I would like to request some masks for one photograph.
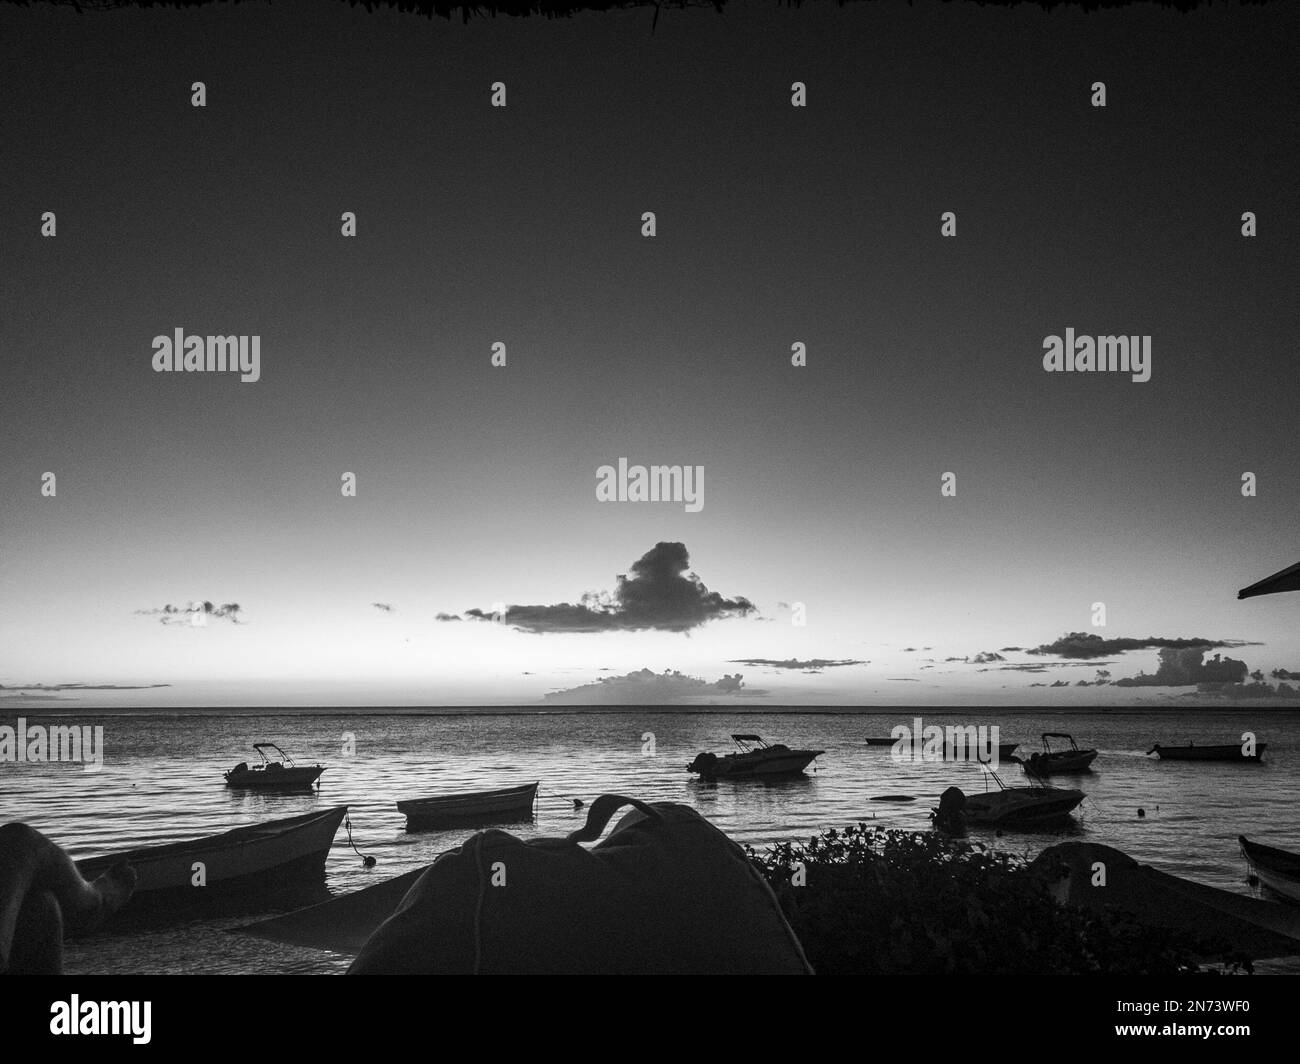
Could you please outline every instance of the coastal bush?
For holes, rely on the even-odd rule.
[[[750,859],[769,882],[814,968],[821,974],[1083,974],[1174,974],[1200,971],[1188,945],[1170,932],[1141,925],[1127,916],[1059,906],[1038,878],[1027,873],[1025,858],[946,838],[938,833],[888,831],[859,824],[842,830],[830,829],[804,843],[780,843],[761,852],[745,847]]]

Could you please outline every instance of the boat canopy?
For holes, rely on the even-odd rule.
[[[1238,591],[1237,598],[1242,599],[1268,594],[1290,591],[1300,591],[1300,563],[1297,563]]]
[[[735,741],[761,742],[763,741],[759,735],[755,734],[732,734],[731,738]]]

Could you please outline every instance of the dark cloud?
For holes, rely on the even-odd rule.
[[[919,649],[911,646],[903,648],[903,652],[915,652]]]
[[[1022,652],[1024,648],[1013,646],[1006,647],[1000,648],[1000,653],[1016,652]]]
[[[463,619],[459,616],[454,614],[440,612],[436,614],[436,620],[445,622],[450,621],[459,621]]]
[[[763,696],[768,692],[746,688],[741,673],[727,674],[713,682],[672,670],[657,673],[645,667],[622,676],[602,677],[591,683],[546,694],[543,701],[570,704],[602,704],[657,705],[677,703],[706,703],[713,699],[739,695],[743,691],[746,697]]]
[[[1208,647],[1197,646],[1186,648],[1165,647],[1159,651],[1159,666],[1154,674],[1140,673],[1136,676],[1115,680],[1114,685],[1119,687],[1156,686],[1168,687],[1207,684],[1240,684],[1246,676],[1248,668],[1245,662],[1229,658],[1222,658],[1217,653],[1210,661],[1202,661]]]
[[[766,666],[782,669],[814,671],[820,671],[826,668],[868,664],[868,661],[853,659],[810,659],[806,660],[792,659],[778,660],[772,659],[759,658],[755,659],[730,659],[730,663],[744,664],[757,667]]]
[[[1300,673],[1281,668],[1272,670],[1270,674],[1271,678],[1282,680],[1300,680]]]
[[[196,615],[202,615],[206,618],[225,619],[235,624],[243,623],[237,619],[242,607],[236,603],[228,603],[218,606],[209,601],[191,602],[187,607],[179,607],[169,604],[159,608],[135,610],[137,615],[158,616],[162,624],[180,624],[193,625]]]
[[[1005,661],[1005,659],[1002,654],[995,652],[980,652],[970,659],[971,663],[978,664],[982,664]]]
[[[1218,647],[1237,647],[1261,644],[1238,640],[1216,640],[1201,638],[1185,638],[1173,639],[1149,636],[1144,639],[1128,638],[1106,639],[1093,633],[1069,632],[1050,644],[1044,644],[1025,652],[1034,655],[1048,655],[1079,659],[1091,659],[1130,651],[1165,648],[1178,650],[1199,648],[1206,650]]]
[[[536,633],[563,632],[575,633],[620,630],[652,630],[685,632],[716,619],[745,616],[757,611],[755,605],[744,596],[730,599],[708,589],[694,573],[689,572],[689,554],[681,542],[660,542],[632,565],[630,574],[619,576],[614,591],[584,594],[579,602],[548,605],[509,605],[501,615],[475,608],[463,612],[466,619],[501,622],[514,628]],[[444,614],[438,619],[453,619]]]
[[[889,677],[888,680],[899,682],[920,682],[918,679],[910,677]]]
[[[391,603],[376,602],[372,602],[371,606],[383,612],[388,613],[395,612],[395,608]]]

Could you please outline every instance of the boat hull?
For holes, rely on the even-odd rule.
[[[261,769],[231,770],[225,774],[227,786],[238,789],[278,790],[310,788],[319,778],[325,769],[320,766],[282,768],[273,770]]]
[[[181,900],[201,902],[214,895],[252,891],[276,891],[311,881],[323,881],[325,862],[336,833],[348,810],[345,805],[309,814],[237,828],[221,834],[190,841],[138,849],[76,862],[83,876],[92,879],[125,860],[136,871],[137,883],[129,908],[152,902],[166,903]],[[204,886],[195,886],[196,864],[202,864]]]
[[[1027,771],[1040,775],[1072,773],[1088,771],[1098,754],[1095,749],[1055,754],[1035,754],[1022,762]]]
[[[412,831],[481,821],[514,822],[532,819],[538,783],[489,791],[407,800],[396,803],[397,809],[407,816],[407,830]]]
[[[824,751],[798,750],[786,750],[773,753],[758,751],[753,753],[725,755],[707,763],[698,757],[687,770],[697,772],[705,779],[730,778],[796,776],[803,773],[809,764]]]
[[[1156,744],[1150,753],[1156,753],[1162,760],[1181,761],[1199,761],[1260,762],[1267,747],[1267,743],[1258,743],[1254,755],[1248,756],[1243,753],[1240,745],[1232,744],[1223,745],[1166,747]]]
[[[1243,854],[1253,868],[1260,882],[1267,888],[1291,901],[1300,903],[1300,855],[1249,841],[1246,837],[1240,836],[1239,841]]]
[[[967,796],[964,811],[965,818],[970,824],[983,825],[995,824],[1007,826],[1050,823],[1068,818],[1070,814],[1086,797],[1081,791],[1053,788],[1009,788],[980,795]]]

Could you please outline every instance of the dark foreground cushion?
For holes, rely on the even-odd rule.
[[[740,973],[811,974],[811,969],[772,892],[738,846],[694,810],[676,803],[645,803],[606,794],[592,803],[587,826],[567,838],[524,841],[496,829],[477,833],[456,850],[443,855],[421,875],[394,912],[368,939],[349,971],[358,974],[579,974]],[[606,839],[588,850],[579,843],[597,838],[615,810],[634,804]]]

